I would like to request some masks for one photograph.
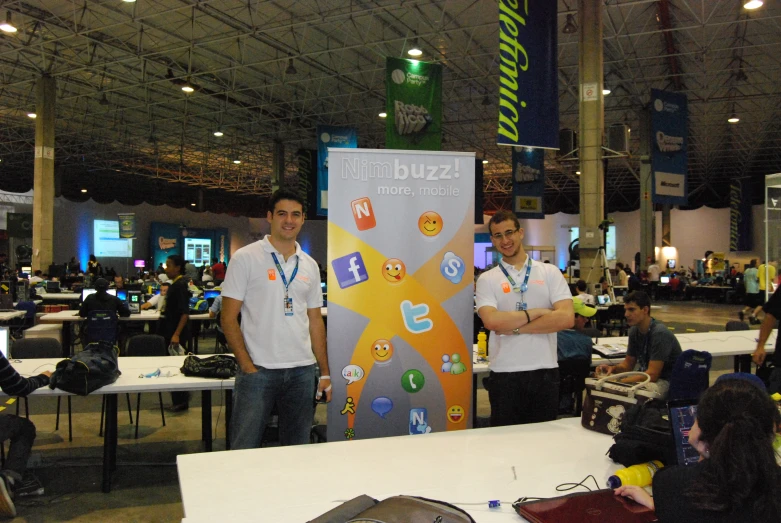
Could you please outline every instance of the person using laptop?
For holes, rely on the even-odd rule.
[[[158,310],[162,310],[166,295],[171,283],[165,282],[160,285],[160,293],[153,296],[146,302],[141,306],[141,310],[146,310],[154,307]]]
[[[585,281],[581,279],[577,282],[576,287],[578,293],[578,297],[581,299],[583,304],[592,306],[596,305],[595,297],[587,292],[587,285]]]
[[[623,486],[615,490],[616,495],[628,497],[646,507],[654,509],[660,523],[693,522],[724,523],[765,523],[781,521],[781,468],[777,463],[773,445],[781,419],[778,409],[763,389],[748,380],[725,376],[704,393],[699,402],[695,422],[689,433],[689,442],[700,454],[701,462],[690,466],[673,466],[660,469],[653,478],[653,498],[641,487]]]
[[[10,440],[10,446],[0,473],[0,516],[9,517],[16,517],[16,509],[13,501],[15,492],[21,484],[36,434],[35,425],[27,419],[12,414],[2,414],[0,418],[0,441]],[[48,385],[51,371],[44,371],[37,375],[27,378],[20,376],[1,352],[0,355],[0,387],[4,393],[11,397],[24,397],[39,388]]]
[[[41,270],[35,270],[33,275],[30,279],[29,281],[31,286],[33,286],[44,281],[44,279],[41,274],[43,274]]]
[[[678,340],[664,324],[653,319],[650,314],[651,300],[644,291],[632,291],[624,297],[625,317],[630,328],[628,339],[627,354],[624,360],[616,365],[601,365],[597,367],[597,375],[602,376],[637,370],[649,374],[651,383],[646,384],[646,389],[658,393],[662,399],[666,398],[669,387],[669,380],[676,360],[682,351]],[[645,380],[641,375],[624,378],[623,382],[636,382]]]

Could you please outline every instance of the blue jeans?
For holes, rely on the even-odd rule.
[[[257,372],[249,374],[238,371],[235,381],[231,427],[231,449],[260,448],[264,431],[272,415],[272,410],[277,406],[280,444],[284,446],[304,444],[308,443],[315,409],[316,373],[316,365],[283,369],[268,369],[256,366]]]

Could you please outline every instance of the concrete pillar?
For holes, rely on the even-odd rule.
[[[640,157],[640,261],[641,267],[645,268],[648,257],[654,257],[655,223],[652,199],[652,175],[650,149],[651,141],[651,124],[649,110],[642,110],[640,114],[640,127],[639,131],[640,141],[639,153]]]
[[[284,184],[285,164],[284,160],[285,154],[283,142],[275,141],[273,145],[272,168],[272,192],[274,192],[281,188]]]
[[[36,123],[34,165],[33,210],[33,251],[32,264],[33,270],[41,269],[46,273],[53,260],[53,243],[54,199],[55,185],[54,174],[56,87],[55,79],[47,76],[42,76],[36,84]]]
[[[671,240],[671,221],[670,217],[671,205],[665,203],[662,207],[662,247],[668,247],[672,245]]]
[[[602,158],[602,150],[604,127],[603,68],[602,14],[602,3],[591,0],[578,0],[579,23],[579,74],[580,94],[579,117],[580,201],[580,252],[581,278],[588,278],[588,283],[598,282],[603,273],[601,257],[595,262],[598,252],[595,248],[584,248],[584,234],[591,234],[603,237],[602,232],[596,229],[604,219],[604,172]],[[589,270],[593,263],[594,270]]]

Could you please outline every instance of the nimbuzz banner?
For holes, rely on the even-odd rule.
[[[686,95],[656,89],[652,89],[651,120],[653,186],[652,203],[688,205],[687,170],[687,153],[688,149],[687,128],[688,115]]]
[[[329,162],[328,153],[329,148],[357,148],[357,131],[353,128],[320,125],[316,128],[318,144],[317,177],[317,209],[316,214],[320,216],[326,216],[328,213],[328,166]]]
[[[136,237],[136,220],[135,213],[118,213],[119,229],[119,237],[123,239],[132,239]]]
[[[440,150],[442,138],[442,65],[389,57],[386,61],[386,148],[391,149],[422,150]]]
[[[469,153],[331,149],[329,172],[330,199],[328,230],[328,342],[333,394],[328,410],[328,441],[335,441],[459,430],[471,427],[472,394],[474,193],[475,154]]]
[[[522,146],[559,149],[559,125],[557,47],[557,1],[531,2],[533,9],[529,10],[530,2],[499,0],[499,23],[500,95],[497,143],[501,145]]]
[[[747,178],[735,179],[731,181],[730,188],[730,252],[747,251],[751,251],[753,246],[752,237],[752,233],[751,178]]]
[[[545,219],[543,206],[545,181],[544,174],[544,149],[515,147],[512,151],[513,197],[513,211],[519,219]]]

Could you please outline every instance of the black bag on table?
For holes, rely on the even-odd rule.
[[[613,461],[621,464],[626,467],[654,460],[659,460],[666,466],[677,463],[676,451],[670,423],[667,417],[667,408],[666,403],[660,400],[654,400],[642,405],[633,406],[628,409],[621,423],[621,431],[613,437],[615,443],[609,448],[608,455]]]
[[[84,396],[104,386],[115,382],[121,374],[118,367],[118,348],[110,343],[103,341],[98,341],[87,345],[84,349],[71,358],[60,361],[51,377],[49,386],[51,389],[58,388],[64,391]]]
[[[203,358],[199,358],[193,355],[187,355],[180,370],[185,376],[189,376],[209,378],[228,379],[235,377],[238,367],[236,359],[232,356],[221,354]]]

